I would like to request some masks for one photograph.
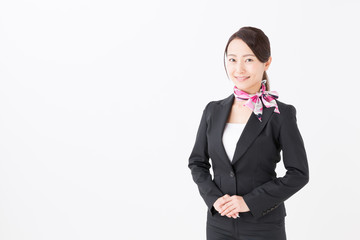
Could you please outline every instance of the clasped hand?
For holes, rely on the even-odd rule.
[[[222,215],[220,216],[225,216],[225,214],[228,218],[232,218],[231,217],[235,219],[238,217],[240,212],[246,212],[250,211],[250,210],[247,205],[243,198],[243,197],[235,195],[231,196],[227,194],[217,199],[213,205],[216,210]]]

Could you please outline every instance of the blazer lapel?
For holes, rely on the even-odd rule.
[[[274,113],[274,109],[273,107],[267,108],[263,106],[262,120],[261,123],[257,117],[256,117],[254,113],[252,113],[246,124],[244,129],[240,137],[236,147],[232,163],[233,164],[240,159],[250,146],[253,142],[259,135],[267,123],[270,118],[270,116]]]
[[[239,139],[237,143],[232,162],[229,158],[225,150],[222,139],[223,134],[228,118],[229,117],[234,99],[234,95],[232,93],[228,98],[224,99],[218,113],[213,115],[214,126],[216,126],[215,136],[214,136],[217,140],[220,147],[219,152],[221,159],[224,159],[226,163],[230,165],[233,164],[240,159],[260,133],[268,121],[270,117],[274,111],[273,107],[269,108],[263,107],[262,123],[260,122],[254,113],[251,114]]]
[[[216,141],[216,146],[219,146],[219,156],[220,158],[225,160],[225,164],[228,164],[231,168],[231,160],[229,159],[224,147],[222,139],[223,134],[227,120],[231,110],[234,98],[234,94],[231,94],[228,98],[224,99],[217,112],[213,116],[213,122],[215,127],[214,130],[214,137]]]

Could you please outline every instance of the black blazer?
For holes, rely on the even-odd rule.
[[[274,112],[274,107],[263,108],[262,122],[252,113],[238,141],[232,163],[226,153],[222,141],[223,132],[234,101],[234,95],[232,94],[225,99],[208,103],[203,112],[194,147],[189,158],[189,165],[193,179],[197,185],[200,193],[208,207],[211,215],[218,213],[212,206],[217,199],[225,194],[242,196],[251,211],[239,214],[242,220],[253,222],[265,222],[282,219],[286,214],[284,201],[303,187],[309,180],[308,163],[303,141],[297,126],[296,115],[296,110],[293,106],[277,101],[280,114]],[[282,151],[284,165],[287,170],[286,175],[282,177],[276,177],[275,166],[281,159],[280,151]],[[209,171],[212,164],[214,179]],[[211,159],[211,166],[209,161]]]

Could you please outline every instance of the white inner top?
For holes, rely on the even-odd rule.
[[[225,150],[228,156],[231,161],[233,160],[233,158],[237,143],[246,124],[244,123],[226,123],[222,139]]]

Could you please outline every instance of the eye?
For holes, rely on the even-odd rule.
[[[246,59],[245,62],[252,62],[254,60],[252,59]]]
[[[236,61],[234,60],[236,59],[231,58],[227,61],[232,62]]]

